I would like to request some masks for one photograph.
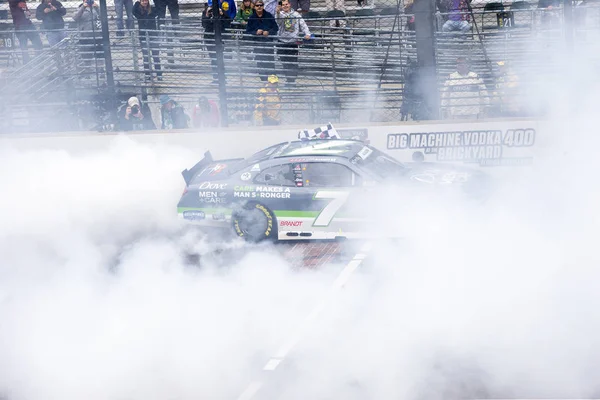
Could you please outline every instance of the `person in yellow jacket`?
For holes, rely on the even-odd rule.
[[[255,107],[254,116],[255,124],[261,126],[273,126],[281,124],[280,114],[281,102],[278,85],[279,79],[276,75],[270,75],[267,80],[267,84],[263,88],[259,89],[258,101]]]
[[[489,99],[487,89],[482,79],[474,72],[470,70],[470,66],[467,60],[463,57],[457,58],[457,70],[449,75],[442,89],[442,108],[445,112],[445,117],[452,119],[464,119],[480,118],[485,115],[489,104]]]

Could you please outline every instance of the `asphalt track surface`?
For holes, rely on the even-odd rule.
[[[237,398],[237,400],[247,400],[288,398],[288,394],[285,393],[286,379],[293,379],[295,365],[297,361],[294,356],[301,346],[303,337],[318,328],[318,324],[324,310],[334,302],[339,294],[349,282],[367,258],[374,245],[369,242],[336,243],[332,242],[319,242],[291,245],[282,251],[294,256],[294,263],[296,267],[312,268],[333,268],[340,269],[336,279],[332,282],[328,292],[316,300],[311,310],[302,321],[299,321],[295,330],[291,331],[279,347],[257,372],[255,378],[249,382]]]

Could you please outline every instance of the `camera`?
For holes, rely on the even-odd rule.
[[[139,113],[140,110],[138,105],[133,105],[135,106],[131,107],[131,114],[135,115]]]
[[[282,6],[282,1],[279,1],[278,4],[280,6]]]

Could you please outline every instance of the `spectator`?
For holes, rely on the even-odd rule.
[[[198,99],[198,104],[194,107],[192,119],[194,128],[210,128],[219,127],[220,123],[220,114],[218,106],[214,100],[208,100],[204,95]]]
[[[310,0],[290,0],[291,5],[292,9],[304,14],[310,11]]]
[[[178,0],[154,0],[154,4],[157,10],[159,27],[166,23],[166,11],[168,7],[171,19],[173,25],[179,25],[179,5]]]
[[[283,71],[286,78],[286,86],[290,86],[294,85],[298,72],[298,46],[297,42],[301,30],[306,40],[311,39],[311,33],[307,25],[299,13],[291,8],[290,0],[282,0],[282,5],[277,7],[276,16],[279,27],[278,35],[279,37],[278,53],[283,66]]]
[[[120,130],[124,131],[145,130],[154,130],[156,127],[152,119],[151,111],[147,104],[142,105],[137,97],[131,97],[126,104],[121,107],[118,112]]]
[[[159,99],[161,104],[161,129],[184,129],[188,128],[188,124],[189,118],[187,114],[186,115],[183,107],[176,102],[167,95],[161,95]]]
[[[443,24],[442,29],[443,32],[452,32],[457,31],[465,33],[471,30],[469,6],[469,0],[438,0],[438,7],[442,13],[448,13],[448,20]]]
[[[86,60],[86,64],[90,65],[92,59],[104,58],[104,50],[102,40],[102,35],[100,13],[98,6],[94,0],[84,0],[75,13],[73,18],[77,23],[80,35],[79,39],[81,55],[82,59]]]
[[[51,47],[62,41],[66,36],[64,30],[64,23],[63,16],[66,15],[66,8],[57,0],[42,0],[42,3],[36,8],[36,18],[42,21],[42,26],[45,31],[46,29],[46,37]]]
[[[254,10],[254,6],[251,0],[243,0],[242,4],[239,9],[235,17],[234,21],[238,23],[244,27],[246,27],[249,18],[252,14]]]
[[[29,63],[28,40],[29,40],[36,51],[41,51],[43,47],[40,37],[31,20],[31,13],[25,0],[9,0],[9,6],[17,38],[21,49],[23,60],[23,64]]]
[[[279,93],[278,84],[279,80],[276,75],[270,75],[268,78],[268,82],[264,87],[259,90],[259,95],[254,114],[255,124],[261,126],[275,126],[281,124],[280,116],[281,100]]]
[[[202,20],[202,25],[205,31],[206,46],[209,56],[211,59],[211,65],[213,76],[213,83],[218,83],[218,70],[216,49],[216,45],[214,37],[214,23],[215,19],[213,15],[213,10],[210,6],[210,1],[208,6],[203,13]],[[221,33],[224,29],[228,29],[231,25],[231,19],[227,13],[221,8],[219,9],[220,17],[218,20],[221,24]],[[228,3],[224,2],[221,7],[226,6]]]
[[[126,24],[127,30],[132,30],[134,26],[133,13],[133,0],[114,0],[116,16],[117,33],[117,37],[124,37],[123,8],[125,8],[126,13],[127,17]]]
[[[255,4],[255,8],[253,13],[250,17],[246,29],[246,33],[252,35],[254,40],[257,44],[254,51],[256,56],[260,79],[266,83],[268,75],[275,71],[274,56],[274,49],[272,45],[272,37],[278,34],[278,26],[272,14],[265,10],[263,0],[257,0]]]
[[[150,60],[150,51],[154,62],[154,68],[157,74],[158,80],[162,80],[162,75],[157,38],[158,34],[157,29],[157,19],[158,13],[157,8],[151,6],[149,0],[138,0],[133,7],[133,14],[138,21],[139,37],[140,45],[142,50],[145,75],[147,80],[151,79]]]
[[[475,72],[470,71],[470,66],[465,58],[461,57],[457,59],[457,71],[450,74],[448,78],[445,82],[442,94],[442,107],[445,111],[447,118],[456,119],[464,118],[469,119],[481,117],[485,114],[486,108],[489,103],[487,90],[483,81]]]

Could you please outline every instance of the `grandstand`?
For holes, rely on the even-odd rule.
[[[400,109],[405,99],[406,79],[410,64],[416,62],[416,42],[414,32],[408,29],[407,22],[411,16],[403,12],[404,4],[368,0],[360,4],[347,2],[344,16],[327,12],[324,0],[312,0],[310,14],[304,15],[316,39],[300,46],[299,77],[296,87],[281,89],[284,123],[307,123],[328,121],[392,121],[401,119]],[[10,15],[6,3],[0,3],[0,13],[4,29],[0,43],[11,44],[0,51],[3,73],[0,83],[3,91],[3,131],[42,131],[50,128],[65,130],[99,128],[109,122],[110,89],[103,58],[95,60],[92,72],[82,72],[78,35],[71,17],[80,3],[63,2],[68,9],[67,19],[69,38],[53,48],[48,47],[24,67],[11,30]],[[458,56],[468,56],[473,70],[482,76],[492,93],[498,61],[506,61],[531,85],[543,85],[543,80],[563,71],[554,68],[553,56],[565,53],[565,23],[561,6],[548,9],[543,3],[475,1],[471,5],[472,30],[463,35],[440,32],[444,14],[437,13],[435,48],[439,87],[453,70]],[[117,104],[131,95],[139,95],[156,108],[160,94],[168,94],[183,103],[189,111],[200,94],[217,99],[220,87],[213,83],[208,46],[213,38],[205,37],[199,19],[205,3],[188,0],[180,0],[180,25],[174,27],[168,20],[157,35],[164,80],[146,79],[137,29],[124,38],[117,38],[113,2],[108,0],[111,57]],[[258,77],[253,52],[254,44],[246,40],[241,30],[232,29],[224,34],[224,56],[229,124],[251,124],[257,89],[262,85]],[[581,23],[576,28],[578,47],[593,42],[600,26],[600,12],[593,2],[577,5],[575,15]],[[51,123],[53,111],[44,116],[44,110],[59,110],[72,117]],[[558,17],[554,26],[544,23],[550,13]],[[37,123],[31,120],[32,102],[39,105],[36,111]],[[341,18],[346,21],[343,25],[329,23]],[[277,72],[286,66],[277,61]]]

